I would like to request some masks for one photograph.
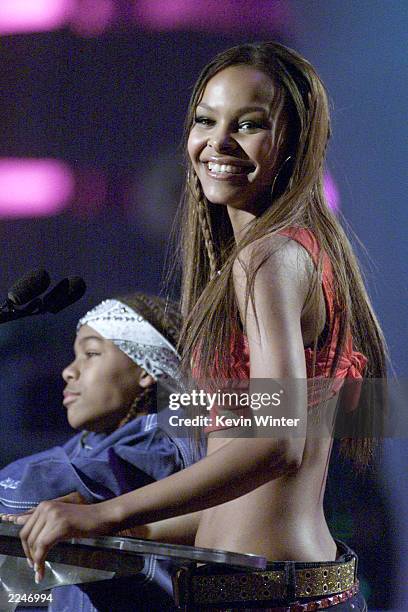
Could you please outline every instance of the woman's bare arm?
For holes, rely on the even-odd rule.
[[[117,535],[125,537],[129,537],[147,539],[172,544],[194,545],[195,539],[201,516],[201,511],[184,515],[178,516],[148,524],[126,529],[120,531]]]

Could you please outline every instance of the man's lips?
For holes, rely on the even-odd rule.
[[[63,401],[63,405],[66,406],[77,399],[80,395],[80,393],[71,391],[69,390],[64,390],[63,393],[64,398]]]

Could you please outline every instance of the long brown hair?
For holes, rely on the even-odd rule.
[[[195,110],[210,79],[228,66],[243,65],[252,66],[269,76],[284,97],[284,106],[290,131],[287,135],[286,149],[280,157],[286,161],[281,163],[271,190],[270,204],[249,226],[244,238],[236,245],[226,207],[212,204],[206,199],[190,159],[186,159],[187,171],[181,208],[182,310],[185,319],[182,336],[184,346],[183,363],[186,371],[199,352],[199,371],[210,377],[223,377],[230,361],[231,346],[242,329],[232,282],[232,266],[240,251],[255,240],[293,226],[311,229],[319,244],[329,257],[333,268],[335,300],[340,310],[337,347],[330,374],[334,375],[347,335],[351,331],[355,349],[362,352],[368,359],[365,377],[384,378],[386,374],[386,353],[384,337],[370,302],[357,261],[349,241],[339,221],[327,205],[323,188],[323,177],[325,153],[330,133],[329,105],[324,86],[311,64],[294,51],[278,43],[268,42],[236,46],[216,56],[202,71],[192,93],[185,126],[185,145],[194,120]],[[342,446],[344,452],[362,465],[369,463],[375,443],[374,438],[344,439]],[[322,278],[322,257],[320,257],[308,298],[317,304]],[[260,263],[247,270],[247,300],[254,301],[253,290],[256,273],[269,256],[268,252]],[[316,328],[313,346],[316,355],[319,334]]]

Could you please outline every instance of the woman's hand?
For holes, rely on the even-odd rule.
[[[3,522],[9,522],[20,525],[24,525],[27,521],[30,515],[32,515],[36,507],[33,507],[23,513],[13,514],[8,514],[6,513],[0,514],[0,520]],[[89,503],[82,494],[76,491],[70,493],[60,497],[54,499],[53,501],[60,501],[66,503],[85,504]]]
[[[25,524],[19,533],[28,563],[36,572],[34,580],[38,583],[44,577],[45,561],[48,551],[59,541],[76,537],[87,537],[91,535],[102,535],[112,531],[112,524],[106,520],[103,503],[91,505],[68,503],[54,500],[42,502],[31,514],[20,515],[16,520],[16,524]]]
[[[89,503],[83,495],[77,491],[75,491],[60,497],[54,499],[53,501],[60,501],[65,503],[82,504],[87,504]]]

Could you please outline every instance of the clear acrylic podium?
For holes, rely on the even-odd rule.
[[[19,605],[19,601],[13,601],[9,594],[36,594],[58,586],[106,580],[116,577],[137,575],[143,568],[146,555],[151,555],[171,561],[177,566],[199,563],[223,564],[237,568],[256,569],[265,569],[267,559],[255,555],[234,553],[220,550],[162,543],[153,541],[115,536],[109,536],[70,540],[59,543],[49,552],[44,580],[38,586],[34,581],[34,571],[28,567],[18,534],[22,527],[9,523],[0,523],[0,611],[5,612],[12,611]]]

